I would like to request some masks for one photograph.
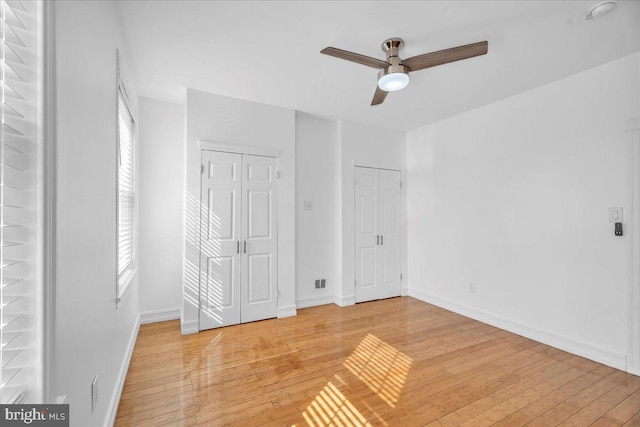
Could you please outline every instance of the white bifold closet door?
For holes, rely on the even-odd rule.
[[[356,302],[361,302],[392,297],[401,295],[401,237],[400,228],[401,206],[401,172],[397,171],[362,167],[355,167],[356,182],[355,195],[356,202],[355,223],[355,242],[356,248],[355,273],[356,287],[355,296]]]
[[[276,182],[277,158],[202,150],[203,167],[201,186],[201,244],[200,267],[200,330],[277,317],[277,187]]]

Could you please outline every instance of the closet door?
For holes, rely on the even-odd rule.
[[[277,169],[277,162],[276,158],[248,155],[243,155],[242,196],[242,223],[243,237],[242,250],[243,254],[241,288],[241,323],[276,317],[277,313],[277,193],[276,177]]]
[[[201,244],[200,267],[200,330],[209,329],[239,323],[241,306],[240,301],[240,257],[239,244],[241,240],[241,177],[242,155],[202,150],[203,171],[201,181],[201,219],[200,230]]]
[[[355,225],[356,232],[355,241],[356,250],[355,269],[356,288],[355,295],[356,302],[360,302],[392,297],[401,295],[401,240],[400,227],[401,205],[401,173],[397,171],[360,167],[355,167],[356,182]]]

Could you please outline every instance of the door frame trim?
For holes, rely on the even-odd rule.
[[[399,169],[391,167],[387,167],[373,164],[369,164],[369,163],[365,164],[354,162],[353,164],[354,168],[357,167],[367,168],[372,169],[378,169],[392,171],[400,172],[402,174],[405,172],[401,169]]]
[[[215,151],[239,154],[254,155],[268,157],[279,158],[282,150],[260,147],[224,144],[220,142],[201,139],[197,142],[200,150]]]

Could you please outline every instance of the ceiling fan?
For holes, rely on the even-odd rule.
[[[404,60],[399,57],[399,51],[404,45],[404,41],[399,38],[389,38],[382,43],[382,49],[387,55],[386,61],[336,48],[330,47],[323,49],[320,53],[354,62],[380,70],[378,74],[378,82],[371,106],[378,105],[384,101],[388,93],[405,88],[409,82],[409,73],[415,71],[486,54],[488,50],[488,42],[484,41],[437,51],[415,56]]]

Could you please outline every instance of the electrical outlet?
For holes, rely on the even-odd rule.
[[[474,283],[470,283],[469,288],[469,293],[476,293],[476,284]]]
[[[326,288],[326,280],[324,279],[319,279],[315,280],[315,288],[318,289],[322,289]]]
[[[97,406],[98,398],[98,375],[96,375],[93,379],[91,383],[91,411],[94,412]]]
[[[631,117],[633,118],[628,118],[626,121],[626,131],[630,131],[640,129],[640,118],[638,117]]]
[[[304,210],[312,210],[312,202],[310,201],[305,201],[303,202],[304,208]]]

